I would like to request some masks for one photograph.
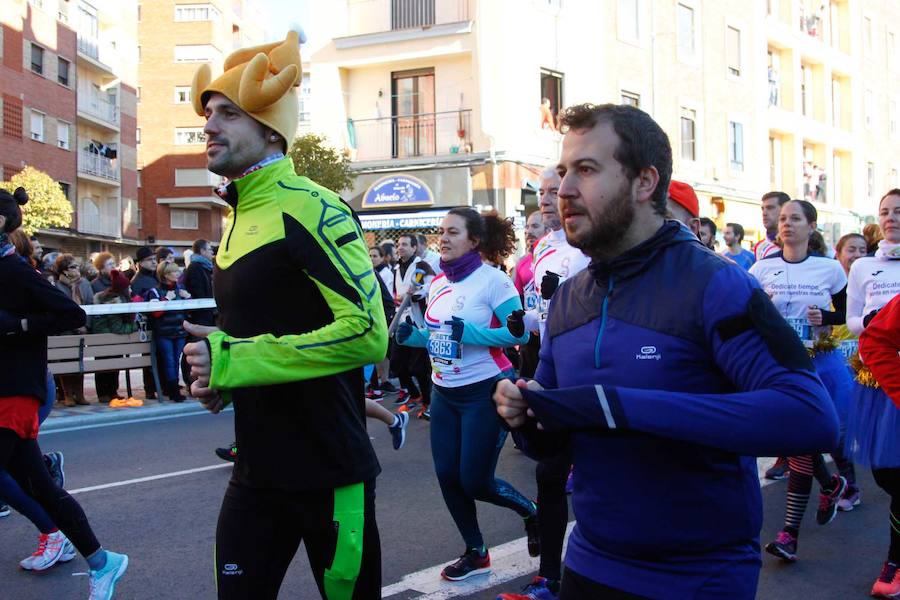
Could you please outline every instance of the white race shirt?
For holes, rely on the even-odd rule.
[[[858,336],[864,328],[863,320],[871,311],[880,309],[888,303],[892,298],[900,293],[900,260],[891,260],[874,257],[861,257],[853,263],[850,270],[848,287],[847,320],[848,329]]]
[[[430,357],[433,371],[432,378],[434,383],[446,387],[457,387],[481,381],[495,376],[511,366],[501,349],[478,345],[464,344],[450,339],[450,326],[444,323],[455,316],[464,320],[466,324],[474,324],[483,328],[506,327],[506,323],[500,324],[494,313],[496,308],[518,295],[511,279],[500,270],[483,264],[460,282],[450,282],[444,273],[435,277],[431,285],[425,319],[429,334],[427,349]]]
[[[794,263],[786,261],[780,252],[753,264],[749,271],[760,283],[764,290],[771,298],[778,311],[797,332],[799,337],[805,341],[813,340],[818,334],[821,327],[810,327],[807,318],[807,309],[813,306],[826,310],[831,310],[832,296],[840,292],[847,284],[847,278],[840,264],[835,260],[816,255],[809,255],[802,262]]]
[[[548,233],[536,242],[533,252],[533,279],[525,288],[524,300],[526,313],[525,322],[526,328],[531,331],[538,331],[543,337],[549,304],[549,300],[543,299],[540,288],[543,277],[548,272],[553,272],[560,276],[560,285],[566,279],[575,275],[586,268],[591,260],[580,250],[569,245],[566,239],[564,229],[559,229]]]

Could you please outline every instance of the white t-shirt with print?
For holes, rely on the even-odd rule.
[[[534,247],[533,254],[533,279],[525,288],[525,293],[526,327],[532,331],[538,331],[543,336],[550,301],[542,298],[540,287],[544,275],[550,271],[560,276],[559,284],[588,267],[590,259],[580,250],[572,246],[566,241],[564,228],[550,232],[538,240]]]
[[[753,264],[748,272],[757,278],[765,292],[769,295],[778,311],[797,332],[802,340],[807,341],[815,339],[822,327],[811,327],[807,319],[807,309],[813,306],[826,310],[832,310],[832,297],[847,286],[847,278],[839,262],[835,260],[816,255],[810,255],[801,262],[793,263],[786,261],[780,252]]]
[[[501,349],[455,342],[450,339],[451,326],[444,324],[455,316],[464,320],[466,324],[473,324],[483,328],[506,327],[505,323],[500,324],[494,313],[495,309],[509,300],[519,296],[511,279],[500,270],[483,264],[463,280],[454,283],[449,281],[444,273],[435,277],[431,285],[425,317],[425,324],[429,332],[428,351],[433,370],[432,379],[435,384],[447,387],[457,387],[474,383],[496,376],[503,370],[509,367],[509,362]]]
[[[851,266],[848,285],[847,324],[850,331],[857,335],[864,329],[863,318],[871,312],[882,308],[895,296],[900,294],[900,260],[890,260],[867,256],[857,259]]]

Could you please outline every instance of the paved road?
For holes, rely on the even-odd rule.
[[[232,440],[232,413],[225,413],[50,433],[40,440],[45,450],[56,449],[66,452],[67,486],[83,505],[103,545],[129,553],[132,563],[116,597],[141,600],[213,598],[212,549],[216,517],[230,469],[213,456],[212,448]],[[499,590],[519,588],[529,577],[521,576],[504,584],[476,591],[458,584],[435,585],[435,574],[421,571],[448,563],[462,551],[462,543],[443,504],[430,461],[427,422],[412,422],[407,448],[393,452],[385,427],[372,420],[369,430],[384,471],[378,481],[378,516],[382,541],[384,582],[394,600],[413,598],[493,598]],[[863,473],[864,505],[826,527],[818,527],[809,513],[801,539],[801,562],[787,567],[765,559],[758,597],[765,600],[786,598],[835,599],[865,598],[880,566],[887,542],[887,499],[874,486],[869,475]],[[80,558],[39,575],[18,570],[17,561],[35,549],[36,531],[25,519],[16,514],[0,521],[0,598],[68,600],[87,597],[87,580],[72,574],[86,569]],[[494,562],[499,575],[528,572],[534,563],[525,558],[522,523],[512,512],[481,504],[478,511],[487,542],[495,549]],[[507,445],[497,473],[531,496],[535,493],[532,462]],[[301,550],[290,567],[280,598],[311,599],[318,597],[307,568],[305,554]],[[767,541],[777,531],[783,518],[784,483],[765,487],[766,519],[762,537]],[[180,472],[188,473],[107,487],[111,484]],[[279,457],[284,469],[292,468],[294,456]],[[489,585],[472,578],[473,587]],[[412,589],[430,592],[425,597]]]

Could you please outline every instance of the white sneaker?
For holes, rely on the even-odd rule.
[[[50,568],[58,562],[68,562],[75,558],[76,552],[73,545],[61,531],[40,535],[38,548],[32,555],[19,562],[20,567],[25,570],[43,571]]]
[[[112,599],[116,582],[120,579],[127,569],[129,560],[127,555],[106,551],[107,559],[106,564],[101,570],[90,570],[90,594],[88,600],[110,600]]]

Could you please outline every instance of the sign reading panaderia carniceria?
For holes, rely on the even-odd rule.
[[[431,206],[434,202],[433,193],[427,184],[414,176],[403,174],[393,174],[380,178],[370,185],[363,197],[361,205],[363,209],[422,206]]]

